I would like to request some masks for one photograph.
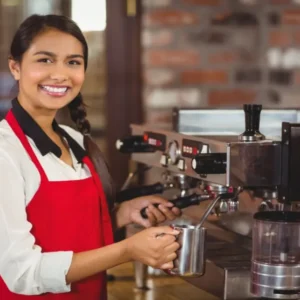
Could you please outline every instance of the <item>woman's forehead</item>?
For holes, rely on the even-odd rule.
[[[54,29],[49,29],[37,35],[33,40],[27,52],[31,54],[41,51],[46,51],[58,54],[63,55],[83,54],[83,46],[79,40],[75,37],[70,34]]]

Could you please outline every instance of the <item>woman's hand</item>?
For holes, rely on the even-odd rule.
[[[180,245],[176,241],[176,236],[180,233],[168,226],[162,226],[160,227],[154,227],[146,229],[130,237],[123,241],[125,243],[126,253],[129,257],[130,260],[136,260],[155,268],[165,269],[169,269],[173,268],[173,261],[176,257],[175,251],[179,249]]]
[[[136,198],[132,200],[121,203],[119,208],[117,212],[117,221],[118,227],[131,223],[139,224],[147,228],[156,224],[161,223],[167,220],[173,220],[181,215],[181,210],[175,207],[173,207],[173,203],[161,197],[152,195],[153,196],[145,196]],[[149,219],[144,219],[141,215],[140,210],[146,207],[146,213]],[[157,208],[152,204],[160,204]]]

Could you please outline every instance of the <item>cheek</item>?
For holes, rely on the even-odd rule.
[[[78,72],[78,74],[74,74],[73,79],[73,84],[79,87],[79,88],[83,85],[85,77],[85,76],[84,72]]]
[[[27,83],[28,84],[36,84],[38,83],[46,77],[46,73],[44,69],[39,67],[40,66],[33,66],[33,65],[29,67],[31,68],[23,68],[21,71],[21,79],[22,81]]]

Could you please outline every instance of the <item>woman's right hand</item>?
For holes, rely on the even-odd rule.
[[[159,227],[154,227],[146,229],[132,236],[124,241],[127,243],[126,248],[127,253],[131,260],[136,260],[141,262],[152,267],[162,269],[173,269],[173,260],[177,257],[175,252],[180,246],[176,241],[176,236],[180,233],[168,226],[161,226]]]

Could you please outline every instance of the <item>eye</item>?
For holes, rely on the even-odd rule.
[[[72,60],[68,62],[70,65],[81,65],[82,64],[81,61],[77,60]]]
[[[38,62],[47,63],[52,63],[52,61],[48,58],[42,58],[38,60]]]

